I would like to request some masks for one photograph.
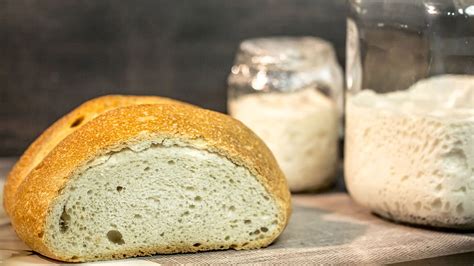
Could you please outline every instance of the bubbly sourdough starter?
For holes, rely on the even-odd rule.
[[[377,94],[368,89],[348,98],[346,118],[346,151],[345,167],[346,183],[351,195],[356,201],[381,215],[398,221],[442,227],[463,228],[474,228],[474,76],[465,76],[444,75],[421,81],[405,91],[382,94]]]
[[[275,156],[287,179],[291,191],[298,191],[320,189],[328,185],[333,179],[337,165],[338,129],[338,114],[336,106],[330,99],[314,89],[305,89],[291,93],[258,93],[246,95],[230,102],[229,107],[230,114],[245,124],[264,140]]]

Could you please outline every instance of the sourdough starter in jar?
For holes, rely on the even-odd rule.
[[[247,40],[241,43],[235,63],[229,76],[229,94],[228,105],[230,115],[241,121],[257,134],[269,146],[286,177],[291,191],[295,192],[324,189],[334,181],[338,160],[339,117],[342,104],[342,74],[331,44],[321,39],[310,37],[272,37]]]
[[[307,89],[289,93],[280,93],[250,94],[239,98],[229,104],[230,113],[236,118],[243,122],[264,140],[274,154],[279,164],[286,176],[290,187],[292,191],[298,191],[324,188],[330,184],[336,171],[338,156],[338,113],[335,103],[315,89]]]
[[[346,116],[346,148],[345,171],[347,186],[352,196],[356,201],[383,216],[400,221],[441,227],[462,228],[474,228],[474,76],[462,75],[445,75],[419,81],[407,90],[382,94],[378,94],[370,90],[364,90],[348,97]]]

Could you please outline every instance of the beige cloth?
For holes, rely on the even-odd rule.
[[[416,260],[474,251],[474,233],[458,233],[437,231],[406,226],[389,222],[373,215],[357,205],[344,193],[330,193],[317,195],[299,195],[293,197],[293,204],[294,208],[290,223],[281,236],[273,245],[264,249],[248,251],[228,251],[206,252],[193,254],[161,255],[151,257],[105,262],[98,264],[131,265],[156,265],[155,263],[173,264],[194,263],[273,263],[295,264],[310,263],[349,264],[372,263],[392,263]],[[35,254],[17,238],[9,223],[8,218],[2,215],[0,219],[0,261],[7,265],[24,265],[55,264],[59,263]],[[4,177],[8,163],[0,160],[0,177]]]

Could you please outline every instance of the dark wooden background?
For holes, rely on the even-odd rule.
[[[137,0],[133,1],[93,0],[0,0],[0,156],[20,154],[37,135],[58,118],[85,100],[101,95],[113,93],[168,96],[222,112],[226,112],[226,80],[237,46],[242,39],[260,36],[281,35],[316,35],[334,42],[341,65],[344,61],[346,0],[204,0],[197,1],[169,0]]]

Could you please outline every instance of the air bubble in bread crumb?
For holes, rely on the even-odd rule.
[[[440,209],[442,206],[442,202],[440,198],[436,198],[431,204],[431,208],[432,207],[435,209]]]
[[[67,213],[65,205],[63,208],[63,212],[62,212],[60,217],[59,224],[60,232],[64,233],[65,232],[68,230],[71,218],[71,216]]]
[[[459,203],[456,207],[456,212],[459,214],[463,214],[464,212],[464,210],[463,203]]]
[[[107,232],[107,237],[109,241],[115,244],[121,245],[125,243],[123,239],[122,235],[119,231],[115,230],[111,230]]]

